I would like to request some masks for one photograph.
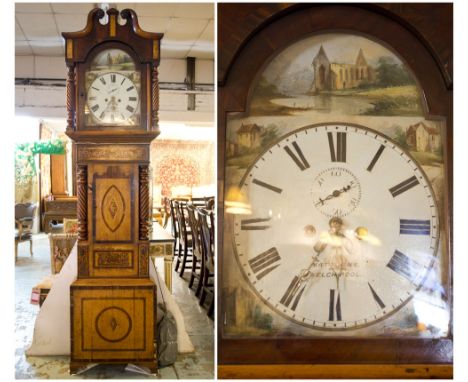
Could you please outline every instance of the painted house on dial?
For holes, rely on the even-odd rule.
[[[346,63],[332,63],[328,58],[322,45],[319,51],[313,60],[312,65],[314,73],[314,78],[312,86],[312,92],[329,91],[339,89],[346,89],[358,87],[362,82],[371,83],[375,82],[375,71],[367,62],[362,49],[359,50],[356,60],[354,64]]]
[[[408,145],[412,150],[420,152],[435,152],[441,149],[441,140],[439,132],[436,128],[430,127],[423,123],[424,122],[420,122],[413,125],[409,126],[406,132],[406,141]]]
[[[256,124],[255,123],[251,124],[243,124],[242,124],[236,133],[237,135],[237,143],[242,146],[249,148],[255,148],[261,145],[261,135],[263,132],[263,127]]]

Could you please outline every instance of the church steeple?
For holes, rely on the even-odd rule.
[[[314,78],[313,82],[312,89],[315,92],[323,90],[331,90],[331,82],[330,71],[331,65],[329,60],[322,45],[313,60],[312,64],[314,72]]]
[[[356,66],[367,66],[367,62],[364,56],[362,48],[360,48],[356,61]]]
[[[329,60],[324,50],[323,45],[321,45],[319,51],[315,57],[313,61],[314,63],[319,62],[329,62]]]

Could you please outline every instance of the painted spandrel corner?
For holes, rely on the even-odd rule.
[[[449,267],[444,214],[447,194],[445,176],[444,143],[445,119],[427,115],[420,85],[406,64],[386,46],[360,35],[340,33],[323,33],[295,42],[272,58],[259,74],[251,90],[245,113],[229,113],[226,136],[225,192],[221,328],[227,337],[348,336],[382,336],[440,338],[448,335],[450,324],[450,291],[446,283]]]

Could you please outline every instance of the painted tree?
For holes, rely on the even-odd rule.
[[[377,74],[377,85],[381,87],[401,86],[406,85],[414,85],[414,81],[410,73],[405,69],[403,65],[399,63],[392,57],[385,56],[379,58],[378,63],[376,70]]]

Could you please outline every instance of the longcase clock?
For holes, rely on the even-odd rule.
[[[158,134],[158,70],[162,34],[141,31],[135,12],[127,8],[120,12],[121,23],[117,9],[102,10],[96,8],[89,13],[86,27],[81,31],[62,34],[66,41],[66,63],[68,68],[67,89],[67,134],[76,144],[76,185],[78,204],[78,278],[71,286],[71,351],[70,372],[74,373],[89,363],[131,363],[147,367],[154,373],[157,369],[155,342],[155,327],[156,287],[149,277],[148,247],[149,187],[149,144]]]
[[[218,375],[222,378],[314,378],[450,377],[453,353],[452,321],[451,240],[452,126],[450,65],[451,55],[440,35],[450,38],[451,5],[397,5],[393,12],[380,5],[360,4],[219,4],[219,52],[218,163],[220,214],[218,244]],[[431,44],[444,48],[435,52]],[[440,34],[432,33],[435,24]]]

